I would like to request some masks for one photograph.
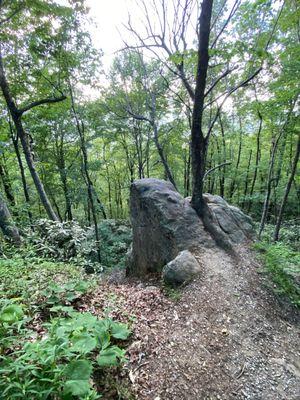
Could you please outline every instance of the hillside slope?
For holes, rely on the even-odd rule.
[[[157,317],[165,323],[155,323],[148,333],[156,338],[157,346],[150,354],[145,356],[132,379],[138,399],[175,400],[210,399],[295,400],[300,398],[300,385],[299,332],[296,321],[296,315],[287,317],[274,298],[263,285],[262,278],[258,273],[260,265],[253,261],[253,255],[248,250],[241,248],[239,261],[233,260],[221,250],[212,249],[201,255],[201,260],[204,260],[202,276],[184,289],[180,300],[164,311],[164,316]]]

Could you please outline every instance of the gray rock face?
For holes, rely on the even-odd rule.
[[[127,256],[127,274],[142,276],[152,272],[161,272],[163,267],[176,257],[183,250],[193,251],[215,246],[215,242],[204,228],[203,224],[190,204],[190,200],[184,198],[178,193],[170,182],[151,178],[134,181],[131,186],[130,203],[131,218],[133,234],[132,250]],[[209,208],[211,216],[210,222],[217,232],[221,232],[230,245],[240,243],[245,240],[253,238],[254,230],[250,218],[237,208],[231,206],[219,196],[205,194],[204,198]]]
[[[193,251],[202,247],[212,247],[214,242],[205,230],[201,221],[194,210],[190,205],[188,200],[184,199],[175,189],[171,183],[162,180],[154,179],[142,179],[134,182],[131,186],[130,206],[132,227],[133,231],[133,241],[132,252],[127,262],[127,273],[142,276],[150,272],[160,272],[165,265],[176,257],[181,250],[189,250]]]
[[[180,252],[176,258],[168,263],[163,269],[162,276],[165,283],[171,286],[176,287],[189,282],[196,276],[201,272],[201,266],[193,255],[189,251],[185,250]]]
[[[246,240],[253,239],[255,234],[254,229],[251,218],[242,212],[239,208],[229,205],[222,197],[214,195],[208,194],[204,194],[204,199],[210,210],[213,217],[213,221],[228,237],[233,244],[237,244],[241,243]]]

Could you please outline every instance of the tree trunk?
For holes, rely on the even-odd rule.
[[[234,177],[233,178],[230,186],[229,193],[229,199],[232,200],[233,195],[235,191],[236,185],[236,178],[238,174],[238,171],[241,157],[242,141],[242,127],[240,118],[239,117],[240,123],[239,142],[238,152],[237,161],[235,167]],[[230,155],[230,159],[232,158]]]
[[[252,149],[250,149],[249,158],[247,168],[245,182],[245,186],[244,190],[242,203],[242,207],[244,207],[246,203],[246,198],[248,190],[248,186],[250,170],[252,157]]]
[[[262,123],[263,121],[261,113],[258,110],[259,124],[259,128],[257,133],[256,142],[256,151],[255,168],[253,178],[249,195],[250,197],[248,204],[247,211],[249,213],[251,209],[252,204],[252,200],[251,198],[253,194],[257,176],[258,167],[260,159],[260,136],[262,127]]]
[[[286,120],[279,133],[276,139],[274,138],[271,154],[270,161],[269,171],[268,172],[267,185],[264,202],[260,225],[258,236],[260,238],[264,228],[266,222],[269,209],[269,205],[272,186],[273,176],[273,172],[277,148],[281,138],[284,134],[285,130],[287,127],[296,102],[297,96],[291,105],[289,112],[288,112]]]
[[[222,141],[222,159],[220,159],[219,164],[227,162],[226,161],[226,146],[224,129],[223,124],[221,117],[221,115],[219,115],[219,120],[221,129]],[[225,180],[226,166],[224,163],[224,165],[220,170],[220,179],[219,177],[220,185],[220,196],[223,197],[224,197],[225,193]]]
[[[21,244],[21,238],[19,232],[17,228],[14,224],[10,213],[5,202],[3,197],[1,193],[0,194],[0,227],[5,237],[9,238],[16,246],[20,246]]]
[[[16,204],[14,196],[12,189],[11,183],[6,169],[4,165],[5,164],[0,164],[0,175],[2,182],[5,194],[7,199],[12,207],[14,207]]]
[[[17,107],[12,97],[10,92],[8,83],[5,76],[2,60],[1,53],[0,55],[0,83],[1,89],[14,124],[17,134],[20,139],[23,150],[28,167],[35,185],[41,201],[46,211],[49,218],[55,221],[59,220],[58,219],[51,205],[37,171],[36,170],[32,156],[29,144],[27,135],[23,127],[21,118],[22,114],[20,110]]]
[[[192,118],[191,141],[191,158],[193,182],[193,188],[191,204],[196,211],[199,217],[203,217],[205,204],[203,198],[203,179],[205,172],[205,167],[208,142],[208,137],[205,139],[202,128],[202,125],[204,102],[209,56],[208,50],[209,46],[210,28],[212,9],[213,0],[203,0],[199,21],[200,27],[199,35],[198,58],[196,81],[195,95]]]
[[[14,137],[13,131],[12,128],[11,124],[9,121],[11,136],[17,158],[18,164],[20,171],[24,195],[27,207],[27,210],[28,216],[32,229],[34,229],[33,224],[33,219],[32,214],[30,210],[30,198],[26,179],[25,172],[22,159],[21,156],[18,143],[18,137]]]
[[[157,126],[155,122],[153,122],[152,125],[154,137],[154,141],[161,161],[163,165],[166,177],[173,185],[177,191],[176,181],[175,183],[175,181],[172,174],[167,161],[165,157],[163,149],[160,144],[159,141],[158,134],[158,130]]]
[[[283,217],[284,210],[286,205],[289,193],[296,173],[298,161],[299,161],[300,149],[300,134],[298,137],[297,143],[297,147],[295,155],[293,162],[291,171],[287,184],[283,198],[281,204],[278,216],[274,233],[274,238],[273,236],[274,241],[278,241],[280,229]]]
[[[79,120],[75,106],[73,91],[69,81],[69,86],[71,101],[71,106],[77,129],[79,135],[80,143],[80,147],[82,158],[82,169],[84,178],[87,186],[88,200],[91,212],[94,225],[96,243],[97,247],[97,252],[98,262],[101,263],[100,237],[98,227],[97,217],[95,205],[94,200],[94,194],[96,199],[100,206],[104,219],[107,219],[106,214],[103,206],[98,197],[94,188],[93,183],[90,177],[88,166],[88,159],[85,138],[85,131],[83,122]]]
[[[63,142],[61,142],[59,151],[57,157],[57,163],[59,170],[60,177],[62,185],[65,201],[65,219],[69,220],[70,222],[73,218],[72,211],[72,205],[69,190],[67,178],[66,168],[64,155]]]

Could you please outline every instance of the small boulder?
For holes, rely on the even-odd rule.
[[[179,286],[190,281],[201,272],[201,266],[193,255],[188,250],[184,250],[177,255],[177,257],[164,266],[162,273],[163,280],[166,284],[174,287]]]

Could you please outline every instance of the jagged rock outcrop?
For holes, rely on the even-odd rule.
[[[198,275],[201,271],[201,267],[199,263],[194,256],[188,250],[184,250],[177,255],[177,257],[165,265],[162,272],[162,278],[166,284],[174,287],[182,285],[189,282]]]
[[[163,266],[176,257],[181,250],[188,250],[192,251],[198,249],[202,246],[211,247],[214,243],[209,234],[205,231],[202,223],[188,201],[179,194],[171,183],[161,180],[149,178],[135,181],[131,184],[130,203],[130,208],[133,233],[133,242],[131,255],[129,255],[127,265],[127,273],[142,276],[150,272],[157,272],[162,270]]]
[[[170,182],[151,178],[134,181],[131,186],[130,199],[130,207],[133,236],[132,249],[127,258],[127,274],[142,276],[152,272],[161,272],[164,266],[177,257],[178,253],[184,250],[201,252],[202,248],[215,246],[215,242],[204,228],[203,224],[190,204],[189,198],[185,199],[178,193]],[[236,207],[229,206],[227,202],[220,197],[206,194],[205,199],[210,211],[210,223],[214,225],[215,231],[221,231],[231,245],[238,243],[253,236],[253,229],[251,223],[251,219],[244,214]]]

